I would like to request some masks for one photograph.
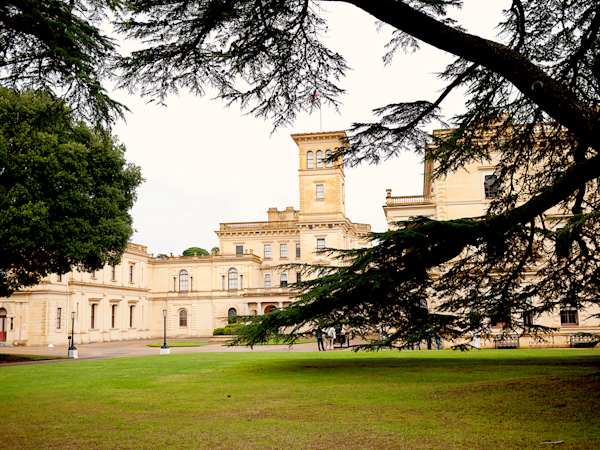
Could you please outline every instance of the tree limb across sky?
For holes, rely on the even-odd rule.
[[[135,40],[140,47],[128,55],[113,56],[111,44],[95,38],[108,58],[90,48],[96,62],[107,62],[108,75],[119,77],[121,86],[160,103],[181,90],[203,96],[210,87],[228,104],[237,104],[253,115],[271,120],[276,128],[293,122],[299,113],[318,107],[307,99],[318,93],[320,102],[337,108],[348,68],[345,58],[326,46],[327,23],[323,9],[344,2],[362,10],[367,24],[373,16],[395,30],[386,61],[393,61],[394,50],[417,49],[419,40],[456,56],[454,61],[439,71],[447,86],[440,94],[416,101],[403,101],[406,85],[389,86],[390,103],[377,109],[374,123],[355,123],[348,132],[348,140],[333,157],[343,156],[346,164],[379,163],[407,151],[424,153],[434,182],[472,162],[495,160],[499,194],[484,216],[443,221],[419,218],[398,224],[398,229],[373,236],[374,248],[358,250],[331,250],[340,265],[303,270],[326,275],[295,285],[299,300],[286,310],[252,318],[239,339],[251,345],[278,336],[280,328],[342,323],[366,333],[384,327],[395,331],[387,335],[385,344],[410,345],[434,330],[451,339],[473,330],[486,330],[494,320],[519,333],[541,331],[532,326],[526,330],[514,319],[525,312],[539,317],[565,304],[583,308],[597,303],[600,269],[598,211],[600,207],[595,181],[600,174],[600,124],[598,113],[600,81],[600,6],[597,1],[513,0],[504,14],[496,41],[474,36],[449,17],[448,12],[466,2],[459,0],[351,0],[336,2],[305,0],[131,0],[130,2],[92,2],[111,10],[120,35]],[[37,4],[23,0],[3,9],[0,31],[17,45],[11,55],[20,55],[24,41],[11,39],[29,33],[7,25],[20,3]],[[442,107],[449,92],[460,89],[465,92],[465,111],[445,120]],[[570,244],[574,257],[560,260],[552,249],[558,239]],[[561,216],[565,224],[560,232],[547,228],[548,216]],[[38,54],[42,61],[62,62],[61,51]],[[430,127],[450,122],[447,132],[431,136]],[[2,64],[10,72],[12,61],[6,58]],[[64,70],[76,74],[77,63]],[[359,30],[363,23],[346,24]],[[425,301],[436,308],[423,308]],[[85,3],[74,1],[76,9]]]

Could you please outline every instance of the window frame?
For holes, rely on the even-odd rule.
[[[496,174],[492,173],[493,174],[483,174],[483,178],[484,198],[487,200],[491,200],[499,198],[500,194],[499,193],[499,187],[498,189],[499,180]],[[493,182],[488,182],[488,179],[492,179],[493,177]]]
[[[264,258],[267,259],[271,259],[272,257],[271,248],[271,244],[264,244]]]
[[[187,292],[189,287],[189,274],[186,269],[182,269],[179,273],[178,277],[179,279],[178,288],[179,286],[179,292]]]
[[[134,328],[134,321],[135,305],[131,304],[133,305],[129,305],[129,326],[130,328]]]
[[[228,290],[238,290],[238,274],[237,269],[233,268],[228,269],[227,282],[227,286]]]
[[[270,288],[272,287],[272,283],[271,274],[269,273],[265,273],[264,276],[264,283],[263,283],[265,288]]]
[[[318,200],[324,200],[325,196],[324,195],[324,184],[317,184],[315,185],[316,189],[316,197],[314,197]]]
[[[179,327],[187,327],[188,325],[188,314],[186,309],[180,309],[178,313],[179,325]]]
[[[325,238],[317,238],[317,250],[321,250],[325,249]]]
[[[111,306],[111,328],[116,328],[117,318],[117,306],[118,305],[114,304],[112,305]]]
[[[332,151],[330,150],[326,150],[325,153],[325,166],[326,168],[330,168],[333,167],[333,163],[329,159],[332,155]]]
[[[58,308],[57,309],[57,314],[56,327],[57,329],[61,329],[62,323],[62,308],[60,307]]]
[[[578,309],[570,305],[565,305],[563,308],[562,306],[559,313],[560,317],[560,322],[561,326],[579,326],[579,313]],[[575,319],[574,321],[570,321],[567,319]]]
[[[287,244],[280,244],[280,258],[283,259],[288,257],[287,252]]]
[[[317,169],[322,168],[324,167],[323,160],[323,153],[321,150],[317,150],[319,151],[316,151],[316,167]]]
[[[300,243],[296,243],[296,258],[301,258],[301,245]]]
[[[314,169],[314,155],[312,151],[308,151],[306,155],[307,161],[307,169]]]
[[[280,275],[280,287],[287,287],[288,285],[288,276],[287,272],[281,272]]]

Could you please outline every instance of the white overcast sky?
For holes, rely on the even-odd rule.
[[[267,208],[299,207],[297,147],[289,134],[320,131],[318,114],[302,116],[290,127],[271,133],[273,124],[245,115],[235,106],[226,108],[222,101],[182,94],[168,99],[166,107],[158,106],[120,91],[113,94],[131,109],[126,122],[117,123],[115,133],[127,148],[126,160],[140,166],[145,181],[138,191],[138,199],[132,211],[136,231],[131,241],[148,247],[148,252],[180,255],[187,247],[198,246],[209,250],[219,244],[215,232],[223,222],[267,221]],[[342,98],[341,115],[326,109],[322,111],[322,131],[346,130],[354,122],[374,120],[371,113],[374,108],[401,101],[434,100],[443,86],[436,76],[450,59],[449,55],[423,44],[416,53],[406,55],[399,50],[391,66],[384,66],[382,59],[390,34],[390,28],[379,29],[375,19],[357,8],[343,3],[319,3],[328,11],[329,33],[326,38],[331,48],[342,54],[352,69],[340,83],[347,93]],[[386,231],[383,209],[387,187],[396,195],[422,195],[423,169],[420,155],[404,154],[397,158],[374,167],[366,165],[346,170],[346,189],[347,217],[354,222],[371,224],[374,231]],[[462,11],[453,10],[449,16],[457,19],[470,33],[495,39],[502,10],[510,8],[511,0],[466,0]],[[461,109],[464,100],[457,94],[444,103],[444,112],[451,115]]]

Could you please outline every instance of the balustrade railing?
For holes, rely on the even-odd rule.
[[[388,206],[399,206],[419,204],[432,204],[434,201],[434,196],[430,195],[423,195],[419,196],[413,196],[391,197],[387,197],[386,202]]]

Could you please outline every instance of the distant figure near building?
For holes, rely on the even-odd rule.
[[[325,351],[325,349],[323,341],[323,333],[321,329],[318,329],[316,333],[317,342],[318,346],[318,351]]]

